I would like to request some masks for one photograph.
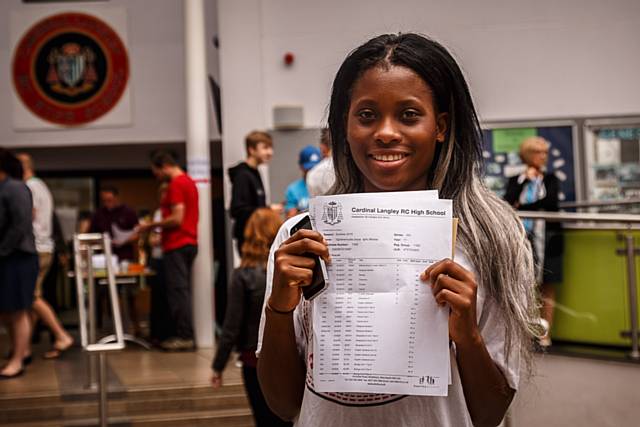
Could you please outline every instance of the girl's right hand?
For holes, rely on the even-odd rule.
[[[293,311],[299,302],[301,294],[301,287],[311,285],[315,260],[307,255],[316,255],[330,263],[330,258],[327,243],[321,234],[314,230],[301,229],[284,242],[274,253],[274,271],[272,292],[268,303],[272,309],[279,312],[286,312]]]

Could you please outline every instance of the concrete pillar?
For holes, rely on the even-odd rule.
[[[198,255],[193,264],[193,309],[195,337],[198,347],[212,347],[214,337],[213,328],[214,322],[213,279],[212,218],[211,210],[210,163],[208,112],[207,96],[209,91],[206,70],[205,23],[204,0],[185,0],[184,5],[186,100],[186,120],[187,132],[186,147],[188,172],[196,182],[199,194]]]

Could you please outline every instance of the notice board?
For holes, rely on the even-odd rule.
[[[485,125],[483,130],[484,144],[483,152],[484,162],[484,179],[489,188],[502,197],[505,192],[508,179],[523,172],[526,169],[519,156],[519,146],[524,139],[531,136],[539,136],[547,140],[550,144],[547,167],[547,171],[555,174],[560,182],[560,188],[559,197],[560,201],[576,201],[576,168],[574,158],[574,126],[570,124],[554,126],[540,124],[538,125],[519,125],[512,127],[502,125],[494,127]]]

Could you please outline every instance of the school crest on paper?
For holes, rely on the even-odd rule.
[[[343,218],[342,206],[339,202],[331,201],[323,205],[322,221],[329,225],[335,225],[341,222]]]

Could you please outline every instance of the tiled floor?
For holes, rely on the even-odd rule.
[[[537,356],[535,377],[528,379],[523,378],[512,410],[514,427],[535,427],[539,426],[552,427],[578,426],[587,427],[634,427],[639,425],[640,415],[638,388],[640,381],[640,365],[633,363],[624,363],[612,361],[547,354]]]
[[[181,385],[186,384],[199,385],[208,383],[211,375],[211,363],[213,356],[213,349],[202,349],[194,352],[174,353],[167,353],[155,351],[133,350],[127,351],[112,355],[109,359],[109,364],[126,388],[155,385]],[[225,373],[225,382],[229,384],[241,384],[240,371],[231,360]]]
[[[109,425],[128,426],[254,426],[253,418],[242,384],[241,371],[235,364],[235,358],[230,361],[224,373],[223,387],[215,390],[210,387],[211,363],[214,353],[213,349],[200,349],[188,352],[170,353],[157,350],[147,350],[136,345],[128,345],[125,350],[106,353]],[[97,388],[89,387],[87,355],[78,346],[66,352],[59,360],[43,360],[42,355],[47,347],[43,345],[33,346],[33,363],[28,366],[24,375],[15,379],[0,381],[0,425],[50,427],[97,425],[99,412]],[[0,355],[7,350],[6,339],[0,334]]]
[[[59,392],[60,386],[56,373],[54,361],[37,360],[28,367],[24,375],[16,379],[0,381],[0,396],[13,395],[35,395],[43,393]]]
[[[552,426],[580,425],[585,426],[635,426],[640,418],[640,408],[637,404],[637,386],[640,382],[640,368],[637,364],[588,359],[580,359],[558,355],[538,355],[536,359],[537,369],[533,378],[523,381],[512,409],[511,426],[522,427],[545,425]],[[129,346],[126,350],[110,354],[108,358],[110,391],[143,390],[158,388],[168,389],[189,386],[207,386],[209,379],[213,349],[204,349],[183,353],[168,353],[157,351],[147,351],[137,346]],[[34,347],[34,363],[29,366],[25,375],[14,380],[0,381],[0,400],[13,397],[66,396],[81,392],[85,379],[85,367],[80,349],[76,349],[61,360],[47,361],[41,359],[43,348]],[[224,380],[226,385],[239,385],[242,381],[240,371],[232,360],[228,364]],[[7,347],[0,336],[0,354],[4,354]]]
[[[133,345],[122,351],[108,353],[107,359],[110,389],[134,389],[161,386],[205,385],[209,382],[211,371],[211,363],[214,353],[212,349],[201,349],[190,352],[170,353],[154,350],[149,351]],[[34,346],[33,363],[27,367],[24,375],[16,379],[0,381],[0,397],[50,395],[63,394],[80,391],[86,381],[86,366],[81,349],[75,348],[57,360],[43,360],[41,356],[44,350],[42,345]],[[242,383],[241,372],[231,359],[224,374],[224,383],[230,385]],[[7,347],[5,339],[0,339],[0,351],[4,352]]]

